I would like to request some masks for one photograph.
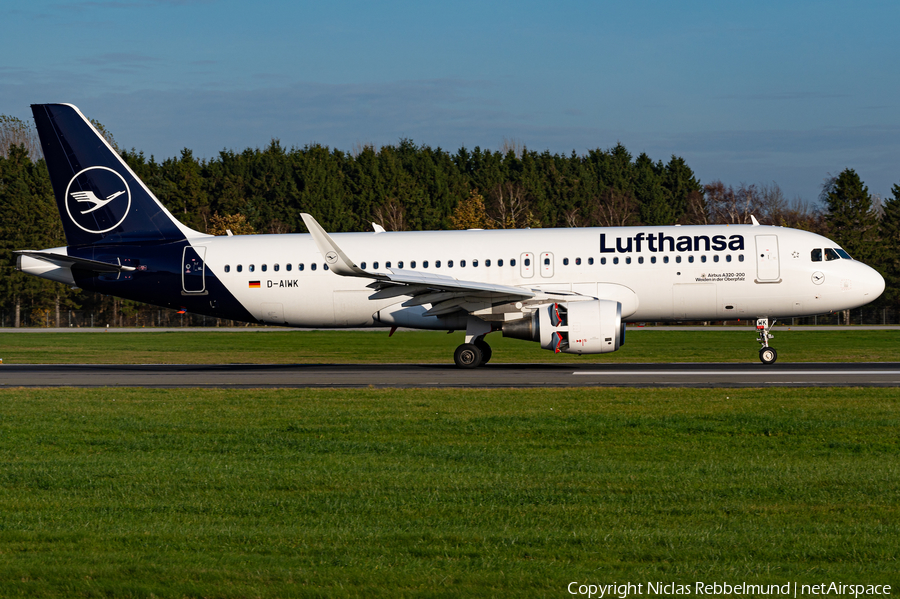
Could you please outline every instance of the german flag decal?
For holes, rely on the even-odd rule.
[[[260,288],[260,281],[250,281],[249,284],[249,288]]]

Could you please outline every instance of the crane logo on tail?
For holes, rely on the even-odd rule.
[[[124,191],[119,191],[112,194],[105,199],[100,199],[91,191],[78,191],[70,193],[74,199],[79,202],[88,202],[94,205],[93,206],[81,212],[81,214],[87,214],[101,208],[117,197],[127,192]]]
[[[86,232],[100,234],[108,232],[119,226],[125,219],[131,207],[131,193],[126,181],[119,173],[107,167],[95,166],[80,171],[70,181],[65,194],[65,202],[68,215],[74,224]]]

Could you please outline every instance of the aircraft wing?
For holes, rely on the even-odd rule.
[[[373,283],[368,286],[376,291],[368,298],[373,300],[407,296],[412,298],[403,303],[404,307],[428,304],[433,306],[424,314],[438,316],[462,310],[471,312],[485,307],[520,301],[524,302],[544,294],[519,287],[456,279],[449,276],[420,271],[396,269],[389,269],[385,272],[372,272],[361,269],[344,253],[311,215],[302,212],[301,216],[331,271],[339,275],[372,279]]]

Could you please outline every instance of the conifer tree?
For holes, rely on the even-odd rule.
[[[59,297],[70,295],[63,285],[46,280],[25,275],[15,271],[16,257],[13,251],[23,249],[39,249],[64,245],[61,223],[56,207],[50,183],[43,160],[36,164],[32,162],[24,145],[10,146],[7,157],[0,157],[0,240],[0,305],[10,313],[16,311],[23,315],[52,309]]]
[[[882,258],[881,262],[886,283],[884,302],[900,310],[900,184],[893,186],[892,190],[893,198],[889,199],[884,203],[883,212],[880,222],[880,232],[882,252]]]
[[[854,258],[868,264],[874,264],[878,255],[878,237],[877,217],[872,204],[872,197],[855,170],[848,168],[841,172],[839,176],[826,182],[823,188],[823,197],[827,212],[825,218],[831,238],[838,242]]]

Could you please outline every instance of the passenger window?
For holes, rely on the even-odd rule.
[[[720,259],[718,254],[714,254],[716,255],[713,255],[713,261],[717,263],[719,260]]]
[[[606,257],[601,257],[601,265],[605,265],[606,263]]]
[[[254,272],[255,270],[255,265],[251,264],[248,268],[249,272]]]
[[[225,273],[229,273],[230,271],[230,265],[225,265],[224,270]]]
[[[238,264],[236,269],[238,273],[242,272],[242,265]]]
[[[511,259],[510,261],[510,265],[514,267],[516,264],[516,259]]]
[[[503,259],[498,259],[497,263],[498,265],[498,267],[502,267],[504,262]]]
[[[704,263],[707,261],[707,257],[706,255],[702,255],[701,258],[701,262]]]
[[[411,261],[411,268],[414,269],[416,268],[416,261]]]
[[[567,258],[563,258],[563,265],[566,266],[569,264],[569,259]]]
[[[385,268],[391,269],[391,262],[389,261],[388,260],[385,264]]]
[[[486,267],[490,267],[491,265],[491,261],[490,259],[486,259],[485,261],[485,265]]]
[[[732,257],[729,253],[729,255],[726,255],[726,262],[730,262],[732,261]]]
[[[578,256],[575,260],[575,264],[577,265],[581,265],[581,258],[579,257]]]
[[[628,255],[625,259],[625,263],[627,264],[631,264],[632,260],[633,259],[629,256]]]
[[[679,255],[680,256],[676,256],[676,263],[681,263],[681,256]]]
[[[423,261],[423,268],[426,269],[429,267],[429,261],[425,260],[427,261]]]
[[[376,261],[374,262],[373,263],[373,269],[378,270],[379,268],[379,263],[380,262]]]
[[[278,265],[277,263],[273,265],[273,270],[276,272],[278,272],[280,269],[279,263]]]
[[[452,268],[454,263],[453,260],[448,260],[447,264],[448,268]]]
[[[441,266],[441,262],[440,260],[436,260],[435,263],[435,268],[440,268]]]
[[[588,263],[589,265],[593,265],[594,264],[594,260],[591,256],[589,259],[588,257]]]
[[[317,264],[315,263],[311,263],[311,270],[314,271],[317,269]]]
[[[404,262],[402,261],[398,261],[398,267],[399,269],[403,269],[404,265]]]
[[[639,264],[643,264],[644,262],[644,258],[643,256],[639,256],[638,258],[638,262]]]
[[[822,261],[822,249],[820,248],[816,248],[811,251],[811,261],[816,262]]]
[[[525,258],[524,261],[524,266],[528,267],[531,266],[531,262],[530,258]]]
[[[614,257],[613,260],[613,264],[617,264],[619,263],[619,259],[618,257]]]
[[[664,256],[663,258],[663,262],[666,264],[670,263],[669,262],[669,256]]]
[[[466,262],[465,260],[461,260],[460,263],[460,267],[464,267],[466,266]]]
[[[655,264],[657,260],[656,256],[651,256],[651,258],[650,260],[652,264]]]
[[[546,257],[544,259],[544,265],[550,266],[550,259]]]
[[[741,262],[745,261],[744,260],[744,255],[739,255],[738,257],[738,261]]]
[[[480,262],[476,259],[473,259],[472,264],[473,267],[478,267],[479,263]]]
[[[286,271],[291,271],[292,269],[292,264],[288,263],[287,265],[286,263]]]
[[[261,270],[262,272],[266,272],[267,270],[267,266],[268,265],[265,264],[261,265]]]
[[[323,269],[327,271],[329,270],[329,266],[327,264],[323,264]]]
[[[688,257],[688,261],[689,263],[693,263],[694,261],[694,256],[692,255]]]
[[[302,272],[302,270],[303,272],[305,267],[303,263],[299,263],[298,266],[298,270]]]
[[[360,266],[361,268],[361,269],[365,270],[367,266],[367,264],[366,262],[362,262]]]
[[[837,260],[841,258],[834,249],[830,248],[825,248],[825,260],[828,261]]]

